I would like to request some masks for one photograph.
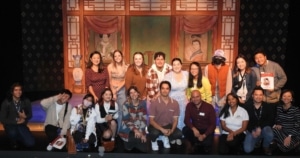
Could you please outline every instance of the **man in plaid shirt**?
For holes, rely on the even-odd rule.
[[[163,79],[165,74],[166,74],[172,70],[172,66],[166,63],[165,62],[165,53],[163,52],[156,52],[154,55],[154,63],[148,71],[147,76],[146,75],[147,80],[146,84],[147,92],[148,98],[147,96],[148,101],[152,101],[150,100],[157,98],[159,95],[159,85],[160,83]],[[148,103],[148,107],[149,109],[149,105]]]

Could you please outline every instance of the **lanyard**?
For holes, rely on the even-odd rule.
[[[260,111],[259,112],[259,116],[258,116],[256,111],[257,111],[254,106],[254,113],[257,119],[260,120],[262,112],[262,105],[259,109]]]

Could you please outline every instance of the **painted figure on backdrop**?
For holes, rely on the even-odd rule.
[[[158,98],[157,98],[151,102],[151,106],[149,108],[149,125],[148,130],[149,132],[149,136],[151,140],[151,146],[153,151],[158,151],[159,147],[157,142],[159,137],[163,143],[164,148],[170,148],[170,141],[176,140],[182,138],[182,131],[177,128],[179,113],[180,113],[179,106],[178,102],[170,97],[169,98],[169,94],[172,88],[171,85],[172,84],[168,81],[162,81],[159,86],[160,92],[160,94]]]
[[[110,38],[111,34],[99,34],[100,40],[100,41],[96,47],[96,50],[101,53],[103,60],[111,60],[112,58],[113,51],[116,49],[114,47],[111,43]]]
[[[6,99],[2,102],[1,107],[0,120],[3,125],[4,129],[5,132],[9,139],[9,144],[12,149],[18,149],[20,144],[18,143],[22,143],[25,147],[31,147],[35,145],[35,141],[34,137],[29,128],[27,125],[28,121],[32,118],[32,108],[31,101],[23,95],[23,86],[19,83],[14,83],[11,87],[8,95]]]
[[[232,155],[241,154],[241,147],[243,143],[245,136],[245,131],[247,130],[247,126],[249,121],[249,116],[247,112],[244,108],[240,106],[239,100],[239,96],[238,96],[234,93],[229,93],[226,98],[226,103],[224,107],[221,111],[219,116],[221,121],[222,131],[220,136],[219,137],[218,150],[219,154],[226,155],[230,154]]]
[[[147,123],[147,111],[146,100],[142,100],[140,97],[140,94],[136,86],[130,86],[127,93],[128,98],[124,105],[123,106],[123,113],[122,122],[124,122],[119,132],[119,135],[124,142],[124,145],[125,149],[130,151],[134,149],[134,148],[137,149],[142,152],[147,152],[147,135],[146,131]]]
[[[292,90],[286,89],[282,91],[280,98],[280,104],[277,108],[277,115],[275,121],[275,125],[273,126],[274,138],[274,143],[276,144],[280,151],[284,152],[288,152],[292,150],[296,149],[296,151],[300,152],[300,112],[299,107],[295,106],[294,103],[295,98],[294,97],[294,93]]]
[[[185,60],[188,61],[206,61],[206,53],[203,52],[201,48],[201,34],[192,34],[190,40],[188,41],[192,43],[191,44],[187,46],[184,54],[185,56]]]
[[[73,106],[69,103],[69,101],[72,97],[72,93],[71,91],[67,89],[63,89],[59,94],[43,99],[42,99],[40,103],[43,109],[46,113],[46,118],[44,124],[44,130],[48,139],[49,145],[47,146],[47,150],[50,151],[53,149],[53,142],[56,138],[60,137],[63,138],[67,135],[67,131],[70,127],[70,119],[71,111]]]
[[[249,63],[244,55],[240,54],[239,53],[235,60],[233,71],[233,83],[232,92],[237,94],[239,97],[239,101],[241,105],[244,105],[251,97],[252,92],[253,90],[256,86],[256,82],[257,80],[256,75],[254,71],[249,65]]]
[[[105,87],[109,87],[109,75],[107,69],[104,65],[102,57],[100,53],[101,52],[95,51],[90,54],[89,59],[85,73],[85,83],[87,91],[87,93],[93,94],[95,101],[96,102],[102,97],[100,96]]]
[[[70,131],[73,137],[76,144],[76,147],[77,151],[82,151],[88,149],[92,150],[93,149],[97,146],[97,139],[95,126],[96,124],[96,117],[95,104],[93,95],[89,94],[86,94],[83,98],[82,103],[74,107],[73,108],[70,116],[70,120],[71,126]]]
[[[146,75],[148,70],[148,66],[144,63],[144,57],[143,53],[139,52],[135,52],[133,55],[133,62],[128,68],[125,77],[125,87],[127,92],[130,86],[136,86],[138,90],[140,93],[140,97],[142,100],[146,100],[147,96],[146,81]]]
[[[112,61],[108,66],[107,68],[109,76],[110,86],[111,89],[113,93],[113,98],[117,103],[119,107],[118,127],[118,129],[119,131],[122,123],[122,107],[124,103],[126,100],[126,95],[125,80],[125,76],[128,66],[125,62],[123,58],[123,53],[119,50],[115,50],[112,55],[113,57]]]
[[[186,95],[190,101],[191,96],[191,92],[194,90],[198,90],[200,92],[202,100],[206,102],[211,104],[212,102],[212,96],[211,85],[207,77],[203,76],[202,73],[201,65],[197,62],[194,62],[190,63],[189,69],[188,86]]]
[[[184,127],[182,132],[184,136],[187,140],[187,149],[188,149],[187,153],[196,153],[209,154],[212,152],[214,137],[214,131],[216,127],[216,114],[214,109],[212,105],[206,102],[202,101],[201,95],[199,91],[194,89],[191,93],[191,101],[187,104],[185,112],[185,118],[184,122],[186,126]]]

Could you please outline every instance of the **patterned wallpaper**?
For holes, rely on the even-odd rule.
[[[61,0],[22,0],[21,7],[22,38],[24,87],[29,91],[54,91],[59,90],[64,87],[63,68],[63,41],[62,18]],[[245,54],[248,58],[252,60],[252,54],[258,47],[262,47],[265,49],[269,59],[276,61],[284,67],[286,55],[286,48],[288,28],[289,0],[241,0],[240,15],[239,49],[239,53]]]
[[[240,11],[240,19],[239,42],[239,53],[246,55],[253,65],[253,55],[252,55],[257,48],[263,48],[269,59],[278,62],[283,68],[285,64],[287,44],[288,27],[289,5],[289,0],[241,0]]]
[[[24,88],[28,91],[52,91],[59,90],[64,88],[63,55],[63,40],[62,17],[62,10],[61,6],[62,2],[61,0],[22,0],[21,7],[21,14],[22,36],[23,64],[24,84]]]

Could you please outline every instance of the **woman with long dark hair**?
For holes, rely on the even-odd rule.
[[[219,138],[219,149],[218,147],[219,154],[237,154],[241,151],[241,147],[245,137],[245,133],[244,133],[247,128],[249,117],[247,111],[242,107],[240,105],[238,96],[234,93],[229,93],[226,97],[226,103],[221,111],[219,116],[221,121],[222,132],[220,137]]]

